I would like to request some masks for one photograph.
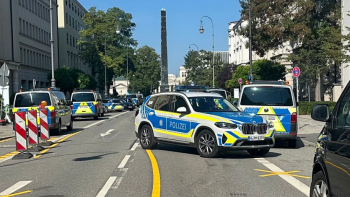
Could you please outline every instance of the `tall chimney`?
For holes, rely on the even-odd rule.
[[[168,64],[167,45],[167,39],[166,20],[166,10],[163,8],[161,11],[161,88],[160,86],[161,92],[164,92],[169,91],[168,78]]]

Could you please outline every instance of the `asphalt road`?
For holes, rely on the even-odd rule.
[[[280,141],[264,158],[254,158],[245,151],[233,151],[223,154],[218,158],[211,159],[201,158],[193,148],[182,147],[170,145],[159,145],[155,150],[145,151],[139,146],[134,133],[134,112],[118,112],[109,114],[99,120],[87,119],[74,121],[74,132],[65,132],[60,136],[52,136],[56,144],[40,153],[33,153],[34,157],[30,159],[16,160],[10,159],[14,154],[14,139],[0,142],[0,195],[11,196],[70,196],[74,197],[85,196],[139,196],[144,197],[157,196],[176,197],[209,196],[239,196],[258,197],[262,196],[291,197],[307,196],[311,180],[311,174],[314,146],[305,144],[299,140],[297,149],[289,149]]]

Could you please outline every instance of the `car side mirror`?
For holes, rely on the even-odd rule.
[[[234,106],[237,106],[238,102],[238,100],[234,100],[233,103]]]
[[[176,111],[176,112],[181,113],[188,113],[187,109],[184,107],[179,107]]]
[[[311,118],[317,121],[327,122],[329,119],[330,114],[329,113],[329,106],[325,104],[318,104],[314,106],[311,113]]]

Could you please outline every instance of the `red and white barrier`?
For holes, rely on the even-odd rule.
[[[50,139],[49,127],[48,122],[48,110],[46,109],[40,109],[40,114],[39,112],[40,120],[40,129],[41,135],[40,133],[41,139],[42,140],[46,140]]]
[[[28,120],[28,130],[29,144],[38,144],[39,142],[38,130],[37,126],[37,111],[35,110],[29,110],[27,114]]]
[[[27,150],[28,148],[27,138],[26,127],[26,112],[16,112],[15,115],[15,125],[16,135],[15,133],[16,141],[16,150],[19,151]]]

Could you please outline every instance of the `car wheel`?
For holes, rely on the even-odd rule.
[[[61,135],[61,121],[59,121],[58,126],[59,127],[55,129],[54,132],[56,135]]]
[[[148,125],[143,125],[140,131],[140,143],[143,149],[153,149],[155,148],[157,144],[154,137],[152,128]]]
[[[104,115],[104,113],[102,113],[101,116],[102,118]]]
[[[215,135],[214,134],[214,133],[208,130],[202,130],[198,135],[195,140],[195,145],[197,149],[197,151],[200,155],[201,156],[207,158],[212,158],[217,156],[219,152],[219,151]]]
[[[71,125],[67,126],[67,130],[70,131],[74,130],[73,129],[73,118],[71,118],[70,123],[70,124]]]
[[[319,197],[317,196],[324,197],[329,197],[330,195],[329,188],[324,175],[322,171],[320,171],[315,174],[313,174],[312,179],[312,181],[310,189],[310,197]]]
[[[256,156],[262,156],[268,153],[270,149],[271,148],[260,148],[258,149],[251,149],[247,150],[251,155]]]
[[[94,120],[98,120],[98,115],[96,116],[94,116]]]
[[[291,139],[293,140],[288,140],[288,148],[296,148],[297,143],[297,139]]]

